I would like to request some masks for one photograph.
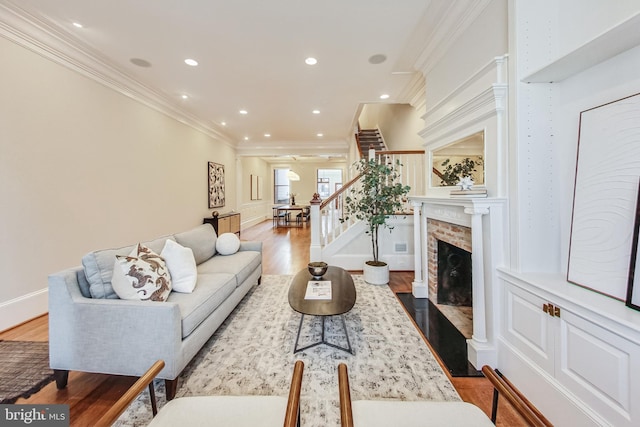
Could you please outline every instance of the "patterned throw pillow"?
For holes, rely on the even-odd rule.
[[[172,290],[171,278],[164,259],[159,255],[143,245],[138,244],[128,256],[116,255],[112,280],[113,289],[121,299],[135,300],[165,301]]]

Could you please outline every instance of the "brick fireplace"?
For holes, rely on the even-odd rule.
[[[468,252],[472,253],[471,228],[435,219],[428,218],[427,223],[427,258],[428,290],[428,296],[431,301],[435,303],[439,302],[437,297],[438,293],[438,241],[446,242],[455,247],[460,248]]]

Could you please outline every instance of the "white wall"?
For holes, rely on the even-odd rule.
[[[567,266],[578,137],[578,122],[581,111],[640,92],[640,49],[636,48],[558,82],[525,84],[520,81],[525,76],[585,43],[609,28],[640,11],[640,3],[636,1],[609,2],[605,0],[590,0],[588,4],[575,0],[566,0],[559,3],[550,0],[543,2],[515,2],[516,24],[512,30],[512,64],[515,68],[512,90],[518,99],[516,107],[517,115],[512,129],[518,131],[511,139],[511,150],[515,157],[514,170],[511,176],[514,183],[511,194],[513,222],[514,261],[513,268],[523,271],[540,271],[566,274]]]
[[[102,85],[0,37],[0,92],[3,100],[0,104],[0,237],[0,331],[46,311],[47,274],[80,264],[82,255],[94,249],[125,245],[184,230],[202,223],[202,217],[210,215],[207,200],[207,161],[214,161],[226,165],[226,205],[220,212],[236,209],[235,154],[232,148]]]
[[[502,0],[495,0],[488,3],[475,21],[467,26],[451,44],[442,60],[432,63],[426,62],[422,71],[425,77],[426,97],[425,127],[420,133],[426,153],[426,170],[431,170],[431,152],[479,132],[484,132],[485,185],[489,197],[505,197],[508,184],[505,171],[507,166],[506,115],[504,105],[499,107],[500,103],[506,104],[507,62],[505,55],[508,51],[507,2]],[[426,195],[432,197],[449,197],[450,188],[440,187],[439,182],[431,183],[432,173],[425,175]],[[503,86],[496,87],[497,82]]]

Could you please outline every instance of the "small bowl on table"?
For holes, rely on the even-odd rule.
[[[324,262],[310,262],[308,265],[308,269],[309,273],[313,276],[314,279],[318,279],[322,277],[326,272],[328,268],[328,264]]]

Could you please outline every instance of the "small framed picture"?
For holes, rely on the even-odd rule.
[[[634,227],[632,241],[628,283],[626,301],[627,306],[636,310],[640,310],[640,282],[636,287],[635,282],[640,280],[640,263],[638,259],[640,256],[638,249],[638,241],[640,233],[640,184],[639,182]]]

